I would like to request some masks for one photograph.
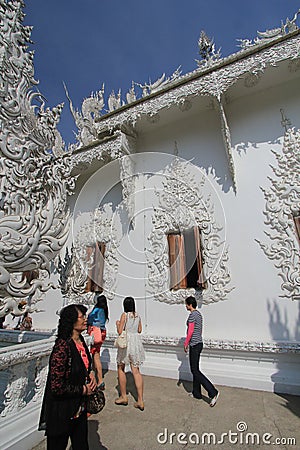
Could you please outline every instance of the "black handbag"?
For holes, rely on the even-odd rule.
[[[97,387],[94,392],[90,395],[87,396],[87,412],[90,414],[96,414],[100,412],[104,408],[105,404],[105,397],[104,392]]]

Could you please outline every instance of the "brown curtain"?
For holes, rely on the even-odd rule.
[[[24,271],[22,274],[22,281],[26,278],[27,283],[30,284],[33,280],[38,278],[39,274],[39,271],[37,270],[27,270],[29,271]]]
[[[86,292],[103,292],[103,279],[104,261],[105,245],[104,243],[96,242],[95,246],[86,246],[86,261],[89,262],[93,259],[93,266],[89,269],[88,273],[88,277],[86,287]]]
[[[198,226],[193,227],[193,228],[186,230],[181,234],[169,234],[168,237],[170,274],[170,289],[176,290],[182,288],[207,288],[207,283],[204,276],[203,263],[201,244],[201,232]]]
[[[170,288],[175,290],[187,287],[186,270],[185,263],[185,256],[184,243],[183,236],[179,234],[170,234],[166,237],[168,238],[169,253],[170,275]]]
[[[295,225],[297,235],[299,243],[300,243],[300,215],[293,217]]]
[[[207,281],[205,280],[203,264],[202,250],[201,243],[201,232],[198,226],[195,226],[193,229],[195,242],[196,252],[197,275],[197,285],[203,289],[207,288]]]

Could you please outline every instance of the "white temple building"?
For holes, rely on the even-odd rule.
[[[1,341],[17,344],[0,349],[0,440],[5,449],[29,449],[44,436],[36,431],[41,399],[47,372],[47,362],[53,343],[58,311],[67,303],[83,303],[91,308],[95,292],[103,292],[109,300],[110,320],[102,357],[108,368],[115,370],[115,321],[120,317],[124,296],[133,296],[144,325],[143,337],[146,353],[143,373],[156,376],[183,379],[191,378],[183,347],[187,314],[184,307],[184,298],[194,294],[204,317],[204,348],[202,366],[216,384],[300,395],[300,299],[299,264],[300,220],[300,34],[298,13],[280,27],[261,33],[253,40],[242,40],[240,51],[224,59],[203,31],[199,40],[200,59],[193,73],[164,75],[154,83],[138,86],[133,82],[124,101],[112,92],[105,105],[104,88],[83,100],[81,111],[75,111],[66,88],[66,93],[78,131],[76,143],[66,147],[57,129],[61,107],[46,108],[35,84],[32,54],[27,50],[31,29],[22,25],[24,2],[0,0],[1,29],[0,80],[1,243],[0,268],[0,316],[20,315],[30,310],[36,332],[1,331]]]

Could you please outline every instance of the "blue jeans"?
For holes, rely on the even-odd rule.
[[[217,390],[207,377],[200,371],[199,367],[200,355],[203,348],[203,343],[200,343],[189,347],[189,357],[190,367],[193,377],[193,389],[192,393],[195,398],[202,398],[201,389],[201,384],[208,393],[209,398],[213,398],[218,392]]]

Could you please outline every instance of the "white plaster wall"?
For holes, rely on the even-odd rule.
[[[153,134],[145,135],[141,138],[139,150],[147,151],[172,152],[175,140],[181,157],[188,159],[194,157],[193,162],[206,172],[221,199],[226,218],[226,235],[229,248],[230,268],[234,290],[225,301],[203,307],[205,318],[205,336],[210,338],[246,340],[299,340],[299,303],[280,297],[281,293],[279,272],[263,253],[255,239],[268,242],[264,232],[268,230],[264,223],[265,200],[260,187],[268,188],[270,183],[267,177],[273,175],[269,164],[277,164],[271,150],[281,151],[283,130],[280,124],[280,107],[288,105],[296,118],[297,106],[295,99],[295,85],[282,85],[281,90],[275,89],[239,100],[226,108],[232,132],[237,186],[236,195],[229,187],[227,164],[217,121],[213,111],[207,112],[186,123],[182,121]],[[185,316],[184,309],[177,306],[158,304],[149,299],[146,310],[147,330],[149,334],[173,335],[183,333],[182,321]]]

